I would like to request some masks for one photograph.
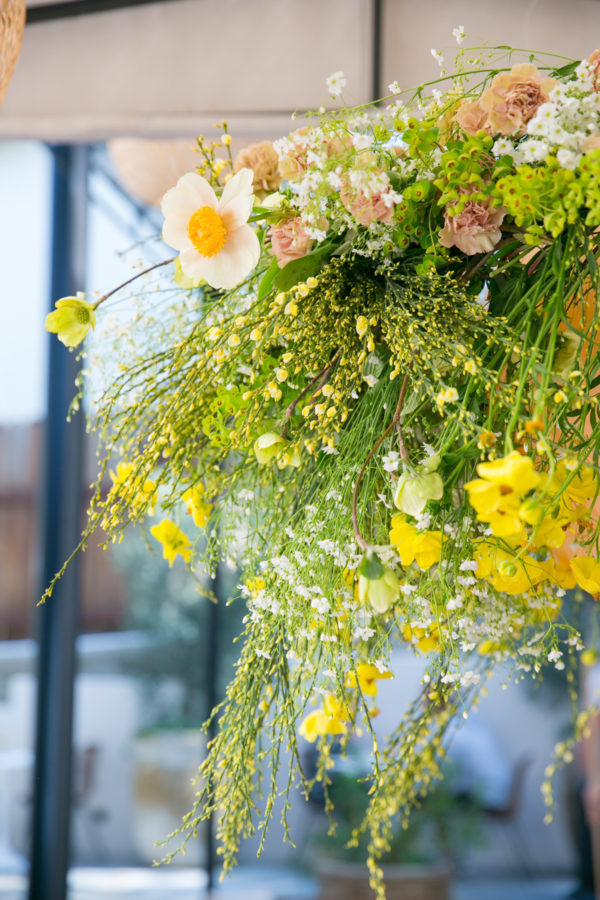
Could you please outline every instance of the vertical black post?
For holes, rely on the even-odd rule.
[[[383,94],[382,77],[382,48],[383,22],[383,4],[384,0],[372,0],[372,67],[371,84],[372,100],[380,98]]]
[[[57,586],[52,597],[39,609],[39,622],[37,721],[29,900],[66,900],[69,859],[74,675],[79,602],[76,560]],[[69,404],[74,394],[74,380],[78,370],[75,353],[68,351],[53,334],[49,339],[48,398],[42,469],[40,530],[42,591],[74,548],[81,532],[81,498],[84,426],[82,413],[78,413],[70,424],[66,422]],[[85,244],[87,197],[87,147],[58,146],[51,148],[54,166],[50,294],[50,309],[58,298],[74,294],[85,287]]]

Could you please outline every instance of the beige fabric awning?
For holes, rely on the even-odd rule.
[[[20,58],[0,114],[0,137],[27,137],[59,141],[96,140],[118,135],[169,136],[195,135],[211,128],[216,120],[226,117],[234,131],[244,137],[290,131],[290,113],[328,104],[325,78],[336,70],[344,70],[356,102],[369,100],[371,76],[371,0],[177,0],[27,25]]]
[[[370,100],[374,62],[373,17],[375,0],[173,0],[27,25],[21,55],[0,114],[0,138],[36,138],[52,141],[93,141],[117,136],[180,137],[207,133],[218,119],[226,117],[233,133],[244,141],[289,132],[291,113],[329,103],[324,78],[339,69],[347,76],[349,101],[358,103]],[[380,79],[384,89],[394,79],[407,86],[438,77],[439,69],[430,54],[431,46],[443,51],[450,65],[456,48],[451,31],[458,23],[465,26],[468,42],[503,42],[580,57],[588,55],[600,41],[600,0],[479,0],[382,0]],[[31,5],[42,5],[48,0],[31,0]]]

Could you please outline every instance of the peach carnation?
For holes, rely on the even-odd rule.
[[[271,245],[273,253],[278,262],[279,268],[283,268],[288,262],[305,256],[313,246],[314,240],[308,236],[300,218],[286,218],[270,229]]]
[[[491,130],[487,114],[481,106],[479,100],[474,101],[466,101],[461,104],[455,115],[456,121],[464,132],[469,135],[475,135],[479,130],[484,130],[491,134]]]
[[[548,101],[550,93],[559,84],[555,79],[543,77],[536,67],[529,63],[515,65],[510,72],[501,73],[495,76],[489,88],[485,90],[479,101],[480,107],[487,116],[492,133],[507,135],[525,132],[527,124],[542,104]]]
[[[394,219],[394,205],[385,202],[386,192],[376,191],[369,194],[362,190],[353,190],[346,180],[340,191],[340,200],[345,207],[361,225],[367,226],[373,222],[379,221],[389,225]]]
[[[600,49],[596,49],[590,56],[588,61],[592,70],[592,74],[594,86],[594,90],[596,91],[600,90]]]
[[[244,168],[250,168],[254,174],[253,183],[254,194],[262,200],[267,194],[277,190],[281,184],[281,177],[279,171],[279,159],[274,147],[270,140],[252,144],[241,150],[237,155],[234,162],[234,171],[237,172]]]
[[[367,226],[376,221],[388,224],[392,223],[394,219],[394,206],[389,191],[387,177],[379,178],[381,171],[377,164],[376,157],[370,151],[360,154],[361,169],[343,176],[340,192],[340,200],[344,206],[361,225]]]
[[[278,166],[280,175],[282,179],[289,179],[299,175],[307,169],[307,159],[308,145],[299,139],[311,130],[306,126],[296,130],[290,134],[289,138],[291,146],[287,153],[279,159]]]
[[[590,153],[591,151],[596,150],[600,148],[600,132],[594,132],[585,138],[582,143],[581,149],[584,154]]]
[[[502,237],[500,228],[506,211],[503,207],[496,208],[490,207],[488,202],[469,200],[465,205],[463,211],[453,217],[446,212],[444,218],[445,226],[440,232],[439,241],[442,246],[449,248],[455,246],[464,253],[468,255],[491,251]]]

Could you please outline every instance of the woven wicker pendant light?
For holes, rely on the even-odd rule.
[[[16,64],[20,49],[26,18],[26,0],[0,0],[0,103],[2,103]]]

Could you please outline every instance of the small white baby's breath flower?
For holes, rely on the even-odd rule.
[[[468,687],[472,685],[477,685],[480,680],[480,675],[477,673],[470,670],[465,672],[460,679],[461,687]]]
[[[455,39],[458,45],[462,45],[465,35],[465,30],[463,26],[459,25],[452,30],[452,34]]]
[[[388,89],[391,94],[397,94],[401,92],[401,88],[397,80],[394,81],[388,85]]]
[[[399,467],[401,458],[397,451],[391,451],[388,455],[383,457],[383,467],[385,471],[390,473],[396,471]]]
[[[374,139],[372,134],[368,134],[355,132],[351,134],[352,143],[355,149],[359,151],[368,149],[372,146]]]
[[[375,634],[374,629],[367,627],[361,626],[354,629],[354,635],[357,639],[362,640],[367,640]]]
[[[444,58],[442,54],[437,50],[435,48],[431,48],[431,54],[434,59],[435,59],[439,66],[442,66],[444,62]]]
[[[326,79],[326,83],[328,91],[331,97],[334,98],[340,97],[346,85],[346,79],[342,71],[335,72]]]

